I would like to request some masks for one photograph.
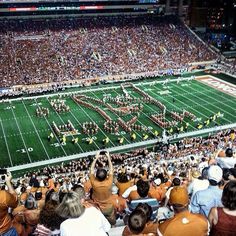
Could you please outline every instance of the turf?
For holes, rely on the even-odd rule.
[[[78,104],[72,99],[69,93],[66,95],[60,95],[56,94],[51,97],[46,97],[40,96],[27,100],[7,101],[0,103],[0,168],[8,167],[66,156],[96,150],[107,147],[114,147],[118,145],[118,137],[123,136],[125,144],[142,141],[144,133],[148,133],[148,139],[155,139],[153,132],[155,129],[161,134],[163,129],[149,119],[151,115],[161,111],[156,105],[146,103],[142,101],[143,109],[136,124],[148,127],[151,132],[135,131],[137,138],[135,141],[131,141],[130,134],[119,128],[118,134],[109,134],[104,131],[103,126],[105,119],[95,111]],[[202,121],[192,121],[188,118],[185,118],[183,124],[178,124],[178,127],[184,126],[189,123],[188,131],[194,131],[198,123],[206,120],[211,116],[220,111],[223,116],[210,123],[208,127],[233,123],[235,122],[236,112],[236,98],[214,89],[197,81],[183,81],[178,84],[176,82],[172,82],[165,85],[155,83],[156,80],[148,80],[148,82],[142,82],[136,83],[136,86],[161,102],[167,107],[167,120],[172,120],[168,113],[170,111],[175,111],[180,112],[184,109],[194,114],[194,115]],[[77,137],[80,139],[76,145],[72,143],[72,136],[67,138],[66,146],[60,143],[60,138],[56,136],[49,142],[47,136],[52,132],[52,124],[53,120],[57,125],[64,125],[69,119],[80,133]],[[99,99],[101,99],[108,94],[113,97],[123,94],[119,84],[109,84],[94,89],[81,88],[73,89],[87,96]],[[70,108],[70,112],[66,113],[57,113],[50,104],[50,100],[61,97]],[[82,123],[95,121],[99,127],[98,133],[90,136],[82,133]],[[50,111],[49,117],[36,117],[36,108],[40,106],[47,107]],[[118,116],[100,105],[100,106],[113,120],[117,120]],[[131,88],[126,88],[131,97],[143,97]],[[121,117],[125,122],[129,121],[135,114],[130,114]],[[109,137],[110,141],[105,147],[103,142],[105,136]],[[94,142],[89,145],[86,140],[89,137],[94,137]],[[169,94],[162,94],[159,92],[169,90]]]

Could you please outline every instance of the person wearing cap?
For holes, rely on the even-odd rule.
[[[188,194],[191,195],[191,199],[192,199],[196,192],[197,192],[201,190],[207,189],[209,185],[208,176],[208,167],[206,167],[202,170],[202,174],[201,175],[199,171],[193,171],[191,175],[192,175],[192,180],[188,187]]]
[[[166,193],[166,189],[160,184],[162,183],[160,178],[157,178],[151,182],[149,193],[148,192],[149,197],[157,199],[157,201],[161,202],[164,198]]]
[[[212,207],[222,207],[221,199],[222,195],[222,189],[219,188],[219,185],[222,179],[223,173],[222,169],[218,166],[217,165],[213,165],[209,167],[208,174],[209,186],[207,189],[198,191],[193,197],[191,200],[190,208],[193,213],[198,213],[202,214],[206,217],[208,217],[208,215]]]
[[[159,236],[181,236],[185,235],[187,236],[191,235],[198,236],[203,236],[208,235],[208,222],[206,218],[200,214],[196,214],[192,213],[188,210],[189,200],[187,189],[185,187],[177,186],[171,189],[169,202],[174,211],[174,217],[165,221],[165,222],[160,224],[157,232]]]

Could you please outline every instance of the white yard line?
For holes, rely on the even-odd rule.
[[[132,131],[136,134],[141,138],[143,137],[139,134],[139,133],[134,130]],[[122,137],[124,137],[127,142],[128,140],[128,143],[132,143],[133,142],[129,142],[129,140],[124,136]],[[115,90],[115,89],[110,90],[113,92],[114,92],[118,94]],[[104,90],[103,92],[102,90],[103,94],[105,94]],[[119,117],[118,114],[117,117]],[[93,91],[92,93],[94,94]]]
[[[11,103],[9,103],[9,104],[11,108],[11,110],[12,112],[17,126],[21,137],[25,148],[25,150],[27,154],[30,161],[31,163],[32,161],[29,154],[28,149],[24,140],[23,136],[19,127],[19,125],[16,118],[14,111],[11,105]]]
[[[51,131],[54,135],[54,136],[59,144],[60,144],[60,140],[58,139],[57,135],[54,131],[46,117],[45,115],[44,117]],[[68,156],[65,150],[61,144],[60,146],[66,156]],[[38,104],[36,97],[34,100],[37,105],[38,109],[40,106]]]
[[[83,108],[83,106],[79,105],[81,104],[76,103],[82,110],[87,117],[93,122],[95,122],[93,120],[87,113]],[[98,125],[99,130],[106,136],[107,136],[99,126]],[[96,143],[94,139],[94,141],[95,144],[100,151],[101,147],[99,147]],[[115,146],[113,142],[110,140],[110,142],[111,142],[113,146]]]
[[[149,119],[150,119],[149,115],[148,117],[144,112],[140,112],[147,117]],[[147,125],[144,125],[138,118],[138,122],[142,125],[145,126]],[[117,92],[118,91],[112,90],[113,91],[114,91],[119,95]],[[145,105],[149,107],[150,108],[147,104],[143,103]],[[136,98],[134,95],[130,95],[132,96]],[[159,124],[154,123],[157,125]],[[152,134],[154,134],[153,131]],[[151,109],[153,110],[152,107]],[[138,133],[137,134],[140,136]],[[137,94],[138,94],[138,93],[137,92]],[[152,122],[153,122],[153,121],[152,120]],[[161,128],[161,127],[160,126],[160,128]],[[141,136],[141,138],[142,138],[142,137]]]
[[[202,102],[206,102],[204,103],[207,104],[212,105],[218,109],[219,109],[219,107],[210,103],[206,103],[207,102],[203,99],[194,95],[193,96],[195,97],[199,100],[204,101]],[[212,113],[215,114],[215,111],[211,110],[212,109],[207,108],[207,106],[203,108],[206,110],[207,110]],[[227,122],[231,123],[231,121],[223,117],[223,119],[229,121]],[[195,104],[196,102],[194,100],[190,99],[188,99],[194,102]],[[231,115],[229,112],[225,111],[223,112],[226,113],[227,113]],[[178,88],[184,91],[185,90],[179,87]],[[195,91],[197,91],[195,89],[191,88],[192,89]],[[204,93],[200,92],[198,93],[202,94]],[[205,93],[204,95],[206,95]]]
[[[63,123],[65,126],[65,122],[64,121],[56,110],[54,109],[55,114],[56,113],[59,118]],[[82,152],[83,150],[79,144],[80,143],[76,143],[76,144],[80,149]],[[49,98],[46,99],[50,106],[51,106],[50,101],[47,99]],[[76,136],[72,135],[73,138]]]
[[[165,103],[168,103],[172,105],[178,109],[176,110],[179,110],[179,106],[178,108],[173,102],[173,104],[165,99],[164,98],[163,96],[162,99],[164,99]],[[151,90],[150,92],[154,94],[156,95],[154,96],[159,96],[159,95]],[[194,129],[197,129],[195,127],[190,124],[188,125],[190,126]],[[186,124],[188,122],[182,121]],[[168,96],[173,97],[172,95],[168,95]],[[174,98],[177,100],[179,99]],[[158,90],[162,91],[159,89],[158,89]]]
[[[31,122],[32,123],[38,137],[38,138],[40,141],[46,154],[48,159],[50,159],[49,155],[41,139],[37,129],[35,126],[35,125],[31,117],[25,104],[23,100],[22,101],[22,102],[24,106],[28,116],[30,118]]]
[[[4,136],[3,135],[7,149],[8,154],[10,161],[12,167],[13,165],[11,155],[9,149],[8,143],[6,137],[4,129],[1,118],[0,121],[3,132]]]
[[[213,95],[212,97],[211,97],[206,94],[208,93],[199,92],[202,94],[203,94],[208,97],[219,103],[223,104],[223,105],[228,107],[231,109],[233,108],[227,104],[226,103],[221,101],[222,100],[216,100]],[[212,87],[209,88],[214,92],[214,91],[221,92],[223,95],[224,93],[219,90],[216,89]],[[201,84],[196,83],[196,85],[205,91],[208,89],[204,88],[203,88],[199,85]],[[225,113],[227,113],[233,117],[235,118],[236,117],[232,114],[226,111]],[[228,102],[232,102],[232,100],[228,99],[224,99]],[[209,103],[210,105],[215,103]],[[192,89],[196,91],[196,90],[192,88]],[[214,105],[215,107],[217,106],[215,105]],[[206,85],[205,83],[204,85]]]

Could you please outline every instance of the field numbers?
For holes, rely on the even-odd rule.
[[[22,154],[27,152],[28,151],[29,152],[33,152],[33,148],[31,147],[29,147],[29,149],[28,147],[26,152],[26,149],[23,148],[24,149],[20,149],[15,152],[18,152],[22,153]]]

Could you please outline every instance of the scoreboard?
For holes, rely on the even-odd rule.
[[[88,14],[93,15],[106,15],[113,14],[111,15],[130,14],[141,14],[154,13],[158,12],[160,5],[159,0],[118,0],[98,0],[94,1],[90,0],[0,0],[0,18],[5,16],[12,16],[35,15],[50,15],[54,14],[79,15],[84,15]]]

